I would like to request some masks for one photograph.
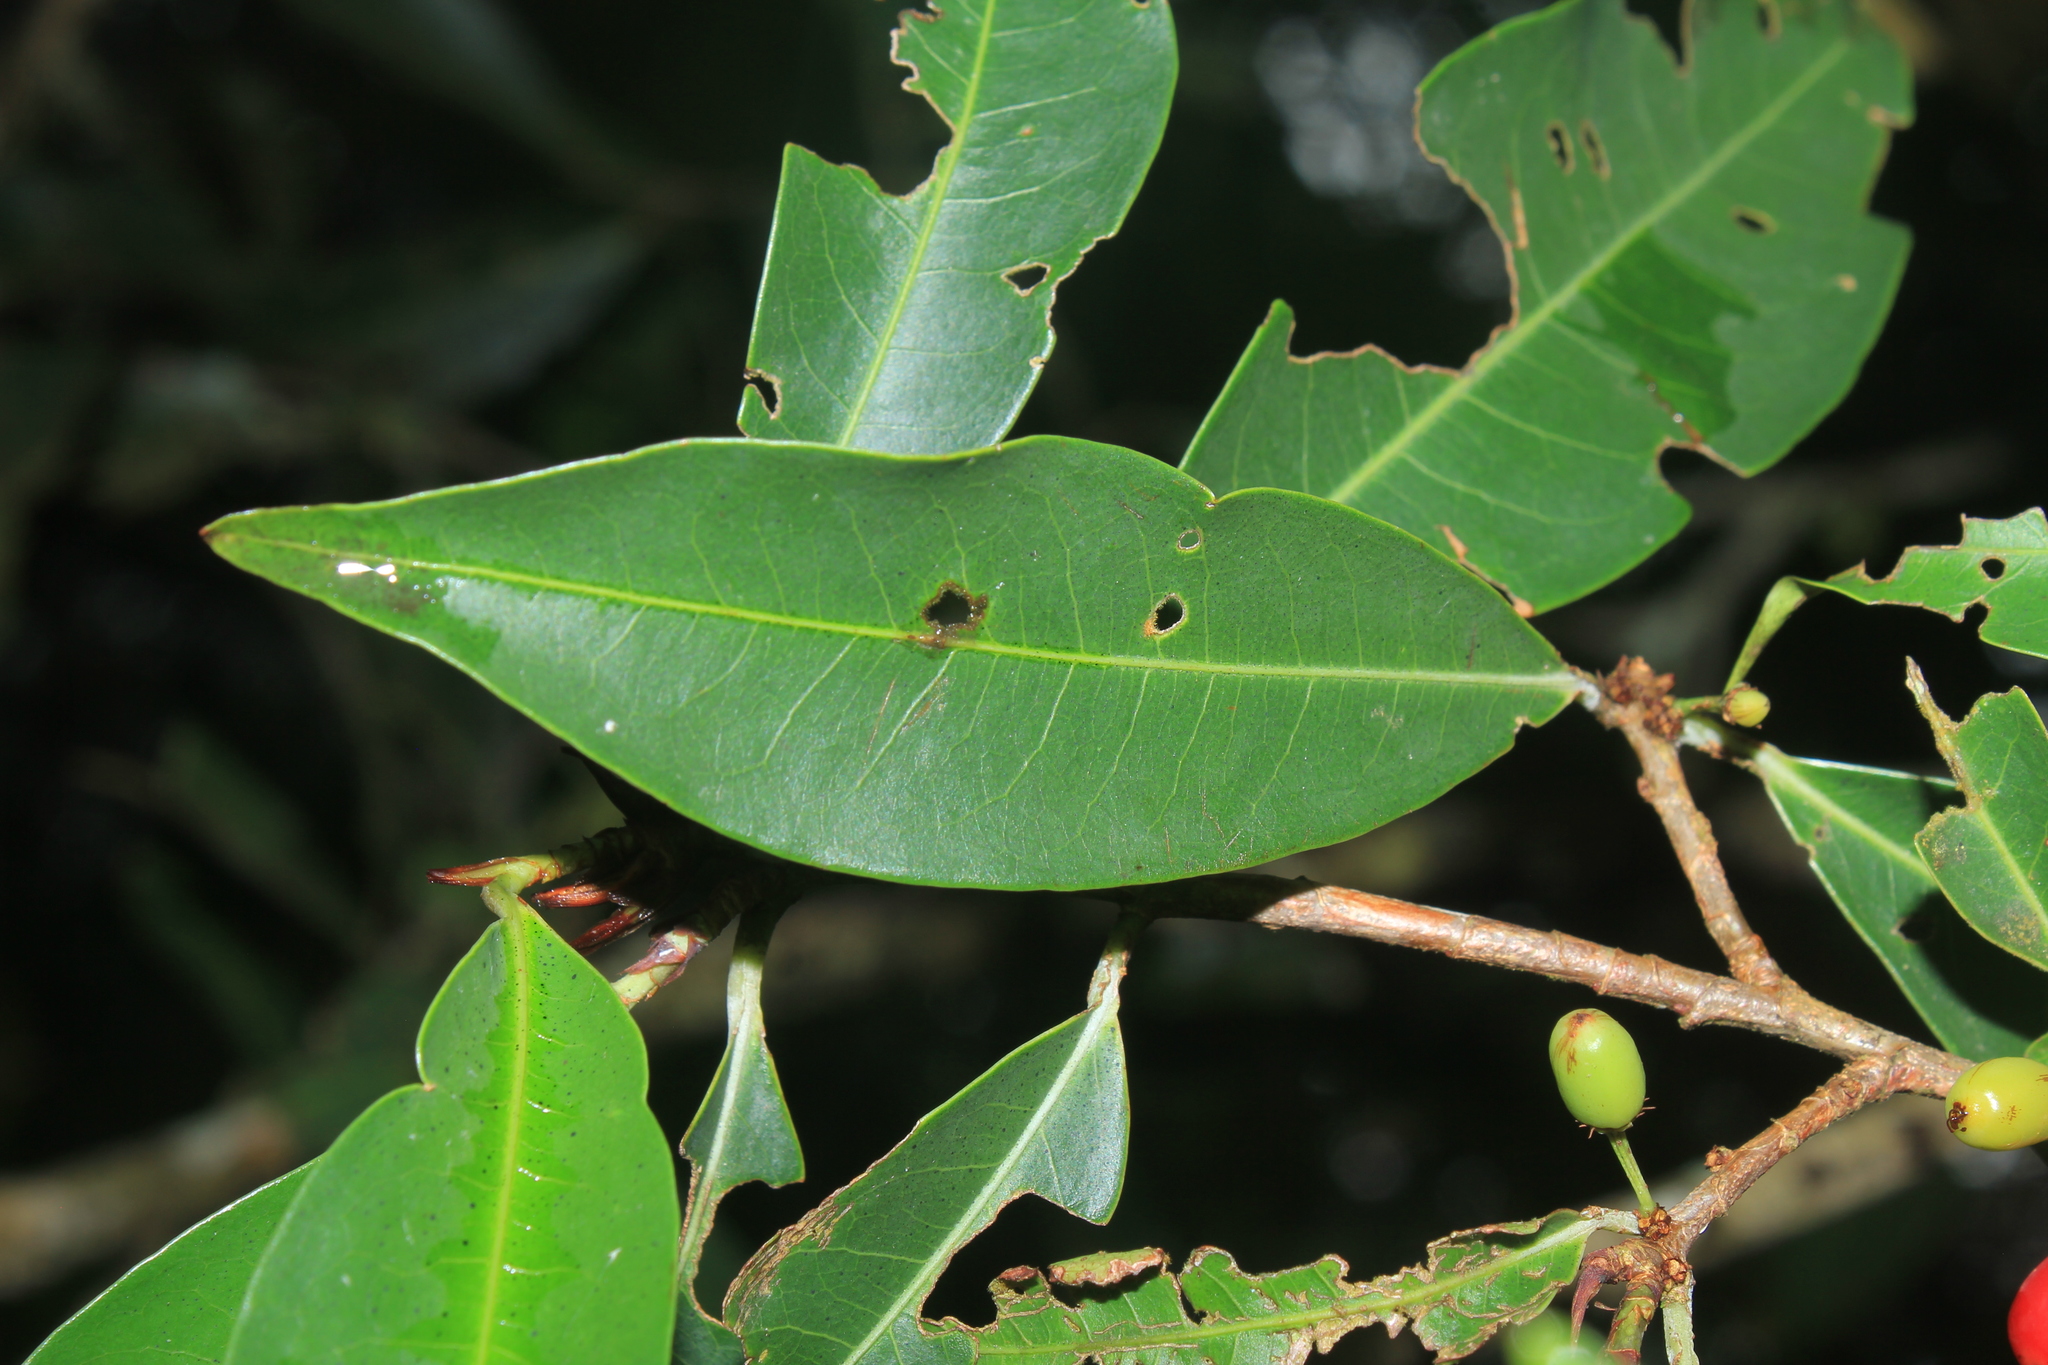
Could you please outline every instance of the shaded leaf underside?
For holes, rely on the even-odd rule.
[[[1196,481],[1134,452],[1049,437],[949,459],[909,459],[775,443],[691,442],[386,504],[244,513],[210,527],[211,544],[234,562],[442,654],[594,758],[687,814],[752,843],[815,864],[924,883],[1073,888],[1159,880],[1235,867],[1348,837],[1424,803],[1504,751],[1520,723],[1547,720],[1577,689],[1557,655],[1488,588],[1403,533],[1328,502],[1263,490],[1215,501]]]
[[[737,1362],[742,1352],[729,1330],[703,1312],[696,1299],[695,1282],[703,1248],[723,1195],[752,1180],[776,1187],[803,1180],[805,1169],[799,1140],[766,1039],[761,1003],[762,970],[776,914],[754,909],[740,923],[727,979],[728,1044],[707,1093],[679,1145],[692,1166],[678,1257],[678,1317],[675,1359],[685,1365]]]
[[[1794,758],[1764,744],[1750,760],[1793,838],[1806,848],[1818,876],[1845,917],[1889,973],[1943,1047],[1974,1059],[2015,1054],[2026,1037],[1984,1015],[1948,980],[1929,954],[1924,933],[1908,936],[1909,921],[1940,888],[1912,842],[1927,820],[1953,798],[1953,785],[1904,773]]]
[[[1689,511],[1657,472],[1661,449],[1694,444],[1745,473],[1771,465],[1844,394],[1888,310],[1908,245],[1904,232],[1863,212],[1888,133],[1910,115],[1909,75],[1895,47],[1846,0],[1783,0],[1768,7],[1779,31],[1766,35],[1749,0],[1706,0],[1691,6],[1692,49],[1681,72],[1649,24],[1626,14],[1620,0],[1577,0],[1495,28],[1444,62],[1424,85],[1419,108],[1422,140],[1476,196],[1509,244],[1517,315],[1462,371],[1405,368],[1377,350],[1296,360],[1286,350],[1292,314],[1277,305],[1191,446],[1184,467],[1221,491],[1252,486],[1290,487],[1356,505],[1444,548],[1465,547],[1470,563],[1540,610],[1571,600],[1614,578],[1676,533]]]

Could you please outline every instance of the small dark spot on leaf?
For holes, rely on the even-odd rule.
[[[1757,7],[1757,22],[1760,30],[1769,38],[1776,39],[1780,34],[1782,27],[1782,20],[1777,0],[1759,0]]]
[[[1199,528],[1189,528],[1180,533],[1175,542],[1175,548],[1183,553],[1197,551],[1203,544],[1203,534]]]
[[[919,612],[928,630],[911,638],[913,642],[940,649],[960,636],[972,632],[984,619],[988,605],[988,595],[973,595],[960,585],[949,580],[943,583]]]
[[[1149,616],[1144,627],[1144,634],[1149,637],[1157,638],[1171,633],[1182,625],[1186,618],[1186,605],[1178,594],[1169,593],[1156,604]]]
[[[1611,167],[1597,128],[1589,118],[1580,122],[1579,135],[1593,169],[1600,178],[1605,179],[1611,176]]]
[[[1767,236],[1777,232],[1778,226],[1773,216],[1763,211],[1736,204],[1731,210],[1731,216],[1734,222],[1745,231],[1756,235]]]
[[[1045,280],[1049,273],[1048,267],[1041,263],[1027,263],[1003,272],[1003,277],[1017,292],[1021,296],[1029,296],[1036,287]]]
[[[947,584],[926,604],[921,614],[928,624],[937,629],[955,628],[968,624],[974,617],[973,605],[967,595],[955,585]]]
[[[1569,174],[1575,169],[1575,154],[1569,134],[1561,122],[1553,120],[1546,126],[1545,137],[1553,157],[1563,172]]]
[[[778,418],[780,405],[779,382],[772,376],[756,369],[747,369],[744,376],[746,383],[758,392],[771,419]]]
[[[1979,562],[1979,569],[1987,580],[1996,581],[2004,575],[2006,568],[2005,562],[2001,559],[1996,557],[1988,557]]]

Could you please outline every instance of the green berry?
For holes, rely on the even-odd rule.
[[[1730,724],[1746,728],[1753,728],[1761,724],[1770,711],[1771,704],[1767,696],[1753,686],[1745,683],[1737,686],[1725,695],[1721,711],[1722,718]]]
[[[1965,1070],[1948,1093],[1947,1128],[1966,1144],[1985,1150],[2011,1150],[2048,1140],[2048,1065],[2022,1057],[2004,1057],[1983,1061]]]
[[[1550,1042],[1550,1057],[1561,1096],[1575,1119],[1588,1126],[1608,1132],[1626,1129],[1642,1110],[1645,1097],[1645,1075],[1641,1057],[1631,1036],[1620,1023],[1600,1009],[1584,1009],[1566,1014],[1554,1027]]]

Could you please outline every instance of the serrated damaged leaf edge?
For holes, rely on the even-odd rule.
[[[1286,323],[1279,354],[1297,365],[1378,355],[1401,374],[1439,376],[1449,383],[1415,412],[1405,410],[1396,432],[1322,495],[1346,506],[1463,399],[1482,378],[1514,354],[1552,318],[1585,295],[1591,284],[1635,242],[1706,185],[1848,56],[1842,43],[1780,92],[1704,163],[1643,211],[1616,239],[1525,315],[1517,251],[1530,245],[1520,192],[1510,179],[1508,202],[1497,207],[1512,220],[1503,224],[1495,204],[1427,142],[1422,112],[1432,87],[1446,81],[1458,58],[1514,30],[1553,21],[1571,0],[1507,19],[1460,48],[1428,72],[1416,94],[1413,137],[1424,159],[1437,166],[1480,210],[1501,249],[1508,285],[1509,314],[1458,367],[1405,362],[1376,342],[1299,357],[1290,351],[1293,315],[1285,300],[1275,300],[1176,464],[1184,467],[1222,414],[1233,391],[1259,359],[1273,327]],[[1460,564],[1500,590],[1525,618],[1553,610],[1615,580],[1640,558],[1563,597],[1540,593],[1487,570],[1470,557],[1453,526],[1435,526]],[[1666,436],[1649,455],[1651,480],[1683,509],[1679,522],[1655,543],[1664,544],[1692,512],[1661,471],[1662,457],[1671,450],[1690,450],[1746,478],[1783,458],[1797,442],[1791,440],[1772,458],[1744,468],[1715,448],[1708,437],[1686,424],[1683,438]],[[1688,1],[1678,16],[1678,50],[1658,37],[1657,44],[1671,61],[1675,80],[1693,77],[1698,6]],[[1888,135],[1910,127],[1914,119],[1909,89],[1904,110],[1869,104],[1865,116]],[[1863,186],[1859,207],[1866,213],[1889,146],[1886,142]],[[1881,283],[1887,312],[1904,276],[1896,270]],[[1629,9],[1626,21],[1655,28],[1647,17]],[[1846,379],[1830,407],[1838,404],[1849,383]]]
[[[1430,1242],[1423,1263],[1361,1284],[1344,1279],[1350,1269],[1342,1257],[1329,1256],[1305,1266],[1248,1276],[1229,1252],[1209,1246],[1194,1250],[1177,1274],[1162,1252],[1123,1253],[1135,1274],[1159,1264],[1161,1274],[1174,1280],[1185,1313],[1188,1306],[1179,1280],[1211,1257],[1220,1257],[1251,1285],[1321,1265],[1335,1266],[1337,1285],[1351,1293],[1325,1307],[1254,1318],[1226,1318],[1213,1313],[1203,1320],[1114,1335],[1099,1335],[1070,1346],[990,1347],[981,1339],[1002,1325],[971,1329],[949,1318],[944,1327],[975,1337],[978,1357],[1065,1357],[1075,1361],[1251,1334],[1285,1335],[1291,1338],[1285,1361],[1300,1362],[1311,1348],[1324,1353],[1350,1330],[1383,1322],[1394,1336],[1421,1311],[1445,1302],[1470,1285],[1498,1276],[1508,1263],[1551,1253],[1574,1242],[1583,1244],[1593,1231],[1613,1225],[1615,1230],[1634,1231],[1592,1211],[1562,1210],[1545,1217],[1467,1229]],[[1534,1236],[1535,1240],[1468,1268],[1442,1273],[1433,1268],[1440,1254],[1494,1236]],[[1500,1328],[1524,1321],[1542,1311],[1571,1278],[1567,1274],[1520,1308],[1484,1323],[1484,1332],[1474,1349]],[[999,1302],[1033,1297],[1033,1290],[1017,1288],[1018,1271],[1010,1271],[989,1286]],[[1073,1310],[1052,1295],[1047,1277],[1039,1277],[1036,1293],[1070,1314]],[[1404,1293],[1396,1287],[1412,1277],[1422,1283]],[[1114,1284],[1118,1278],[1091,1282]]]
[[[2044,903],[2041,890],[2021,869],[2003,832],[1986,814],[1986,803],[1999,795],[1999,788],[1986,789],[1971,782],[1968,764],[1955,737],[1995,703],[2016,698],[2038,728],[2043,724],[2031,696],[2022,687],[1980,696],[1962,721],[1954,721],[1938,705],[1915,659],[1907,659],[1907,683],[1965,800],[1963,805],[1936,812],[1915,838],[1916,848],[1940,882],[1942,865],[1931,848],[1954,822],[1974,822],[1998,852],[2015,896],[2021,898],[2035,919],[2048,926],[2048,903]],[[2048,942],[2048,930],[2025,949],[1979,923],[1985,908],[1974,898],[1960,895],[1944,880],[1943,889],[1965,920],[1991,943],[2038,968],[2048,971],[2048,954],[2043,954],[2042,942]]]
[[[724,1321],[745,1341],[748,1309],[772,1295],[783,1263],[805,1241],[814,1241],[821,1250],[829,1247],[835,1227],[861,1197],[873,1197],[874,1190],[853,1193],[901,1150],[1006,1068],[1063,1032],[1080,1026],[1080,1036],[1026,1127],[1012,1143],[1008,1156],[971,1205],[956,1218],[945,1239],[858,1344],[847,1344],[842,1360],[860,1362],[899,1322],[913,1318],[959,1250],[988,1227],[1010,1203],[1032,1193],[1092,1223],[1106,1223],[1120,1201],[1128,1157],[1129,1103],[1121,1051],[1120,987],[1133,941],[1147,921],[1128,915],[1117,924],[1091,978],[1088,1008],[1020,1045],[913,1125],[909,1134],[870,1166],[756,1251],[734,1278],[722,1308]],[[1118,1159],[1114,1187],[1100,1206],[1073,1207],[1034,1187],[1006,1188],[1030,1142],[1041,1141],[1056,1100],[1065,1096],[1069,1084],[1093,1059],[1107,1037],[1117,1060],[1123,1150]]]
[[[1986,578],[1984,591],[1950,611],[1924,602],[1879,595],[1862,591],[1895,585],[1912,556],[1948,553],[1976,555],[1980,569],[1985,560],[2011,558],[2017,547],[1971,544],[1975,528],[2012,526],[2017,523],[2038,523],[2044,544],[2048,544],[2048,516],[2039,505],[2008,518],[1977,518],[1964,515],[1957,544],[1942,546],[1912,545],[1902,550],[1890,573],[1882,578],[1871,578],[1865,561],[1823,580],[1786,576],[1771,587],[1722,690],[1730,690],[1745,678],[1764,648],[1797,609],[1821,591],[1833,592],[1865,605],[1913,607],[1930,611],[1960,624],[1972,607],[1983,606],[1987,613],[1979,625],[1979,636],[1994,644],[1986,633],[1998,606],[1988,600],[2006,575]],[[2045,658],[2048,654],[2013,643],[2000,643],[2000,647]]]
[[[903,41],[912,22],[938,22],[946,17],[943,6],[931,2],[927,8],[905,8],[890,35],[890,61],[908,71],[899,88],[922,99],[950,133],[925,178],[901,196],[884,190],[867,167],[843,165],[863,177],[877,198],[905,207],[924,199],[915,234],[915,246],[898,285],[887,328],[876,340],[876,348],[838,437],[846,442],[860,429],[868,402],[886,366],[907,300],[917,286],[938,220],[948,201],[968,125],[985,112],[971,102],[958,123],[947,113],[939,98],[921,84],[926,76],[916,61],[902,53]],[[1031,395],[1057,342],[1052,320],[1059,285],[1075,273],[1095,247],[1119,234],[1161,144],[1172,106],[1171,90],[1178,78],[1178,48],[1169,37],[1168,97],[1161,100],[1149,137],[1150,148],[1136,182],[1112,221],[1076,251],[1063,269],[1052,260],[1024,260],[1002,272],[1002,279],[1025,298],[1044,288],[1043,345],[1029,361],[1031,375],[994,431],[999,436],[1009,431]],[[767,357],[756,357],[762,311],[768,299],[769,269],[776,261],[774,225],[763,274],[737,423],[746,432],[756,404],[765,421],[780,420],[784,381],[763,367]],[[983,0],[970,99],[976,102],[991,40],[998,35],[989,14],[1000,0]],[[1156,10],[1172,35],[1173,18],[1166,0],[1159,0]],[[1042,273],[1027,286],[1012,276],[1033,270]],[[1136,9],[1153,9],[1152,0],[1130,0]],[[785,156],[785,178],[789,154],[808,151],[791,144]]]

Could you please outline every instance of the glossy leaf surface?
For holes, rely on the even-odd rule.
[[[1666,445],[1695,445],[1747,474],[1775,463],[1845,393],[1887,312],[1908,248],[1904,231],[1863,211],[1891,127],[1910,117],[1911,80],[1899,53],[1850,0],[1759,6],[1746,0],[1693,3],[1689,64],[1681,71],[1649,23],[1628,16],[1620,0],[1575,0],[1493,29],[1443,62],[1424,84],[1418,106],[1422,141],[1477,197],[1507,241],[1516,296],[1512,322],[1459,371],[1406,368],[1376,349],[1298,361],[1287,353],[1292,314],[1277,304],[1190,448],[1184,467],[1221,491],[1265,484],[1329,496],[1394,522],[1440,547],[1464,546],[1470,563],[1540,610],[1571,600],[1611,580],[1675,534],[1689,510],[1657,472]]]
[[[1760,745],[1748,758],[1793,837],[1808,853],[1815,871],[1849,923],[1882,964],[1944,1048],[1974,1059],[2013,1054],[2021,1049],[2025,1038],[1976,1009],[1930,954],[1924,932],[1908,936],[1908,923],[1939,890],[1933,873],[1914,846],[1914,838],[1933,815],[1953,800],[1953,784],[1903,773],[1792,757],[1769,745]]]
[[[646,1062],[640,1034],[601,976],[509,891],[491,888],[500,916],[445,983],[420,1031],[421,1086],[402,1088],[375,1104],[342,1134],[301,1189],[256,1274],[227,1358],[234,1365],[382,1360],[625,1365],[669,1360],[678,1214],[673,1163],[661,1131],[645,1104]]]
[[[1091,1222],[1107,1220],[1121,1191],[1129,1112],[1114,978],[1090,1009],[1024,1045],[924,1119],[898,1147],[767,1245],[739,1272],[726,1303],[726,1318],[740,1334],[750,1360],[772,1359],[778,1365],[895,1365],[909,1361],[965,1365],[975,1354],[967,1339],[954,1331],[928,1335],[918,1323],[919,1308],[953,1255],[1015,1198],[1032,1192]]]
[[[1940,885],[1964,918],[1993,943],[2048,972],[2048,807],[2048,731],[2024,689],[1980,697],[1962,723],[1951,721],[1935,704],[1917,667],[1909,666],[1909,682],[1966,802],[1962,807],[1937,813],[1914,841]]]
[[[722,1196],[735,1187],[756,1180],[775,1188],[804,1179],[804,1164],[799,1141],[767,1043],[760,996],[765,957],[776,915],[752,910],[740,923],[727,979],[728,1044],[708,1091],[680,1144],[691,1165],[689,1193],[684,1215],[678,1269],[677,1335],[673,1359],[686,1365],[740,1358],[739,1343],[723,1324],[703,1313],[693,1290],[703,1248]]]
[[[64,1324],[29,1357],[28,1365],[168,1365],[172,1362],[218,1362],[223,1360],[238,1307],[259,1259],[312,1166],[307,1165],[278,1178],[206,1219],[127,1273]]]
[[[773,411],[756,388],[745,391],[739,421],[746,435],[908,453],[945,453],[992,444],[1004,435],[1034,385],[1053,342],[1049,319],[1055,288],[1096,241],[1117,231],[1159,144],[1175,79],[1176,59],[1169,5],[1121,0],[949,0],[931,11],[909,10],[894,42],[896,59],[916,71],[905,87],[926,97],[954,132],[926,182],[904,197],[887,194],[859,167],[833,166],[798,146],[787,148],[748,362],[750,372],[771,377],[778,399]]]
[[[1044,1276],[1017,1273],[990,1286],[999,1313],[993,1326],[977,1330],[954,1328],[973,1338],[978,1361],[1078,1365],[1091,1357],[1107,1365],[1284,1365],[1326,1350],[1354,1327],[1412,1324],[1417,1338],[1441,1360],[1456,1360],[1479,1348],[1500,1328],[1535,1318],[1576,1274],[1592,1224],[1576,1213],[1561,1212],[1543,1220],[1479,1229],[1433,1242],[1425,1264],[1365,1283],[1352,1283],[1343,1260],[1331,1256],[1308,1266],[1261,1275],[1245,1274],[1228,1253],[1211,1248],[1197,1249],[1181,1272],[1138,1273],[1071,1306],[1055,1297]]]
[[[385,504],[250,512],[210,527],[211,544],[234,562],[443,655],[602,764],[685,813],[738,838],[809,863],[921,883],[1070,888],[1153,881],[1246,865],[1351,836],[1426,802],[1506,749],[1519,723],[1551,717],[1577,688],[1555,653],[1485,585],[1399,531],[1331,503],[1266,489],[1222,499],[1158,461],[1113,447],[1040,437],[950,459],[910,459],[786,444],[695,441]]]

